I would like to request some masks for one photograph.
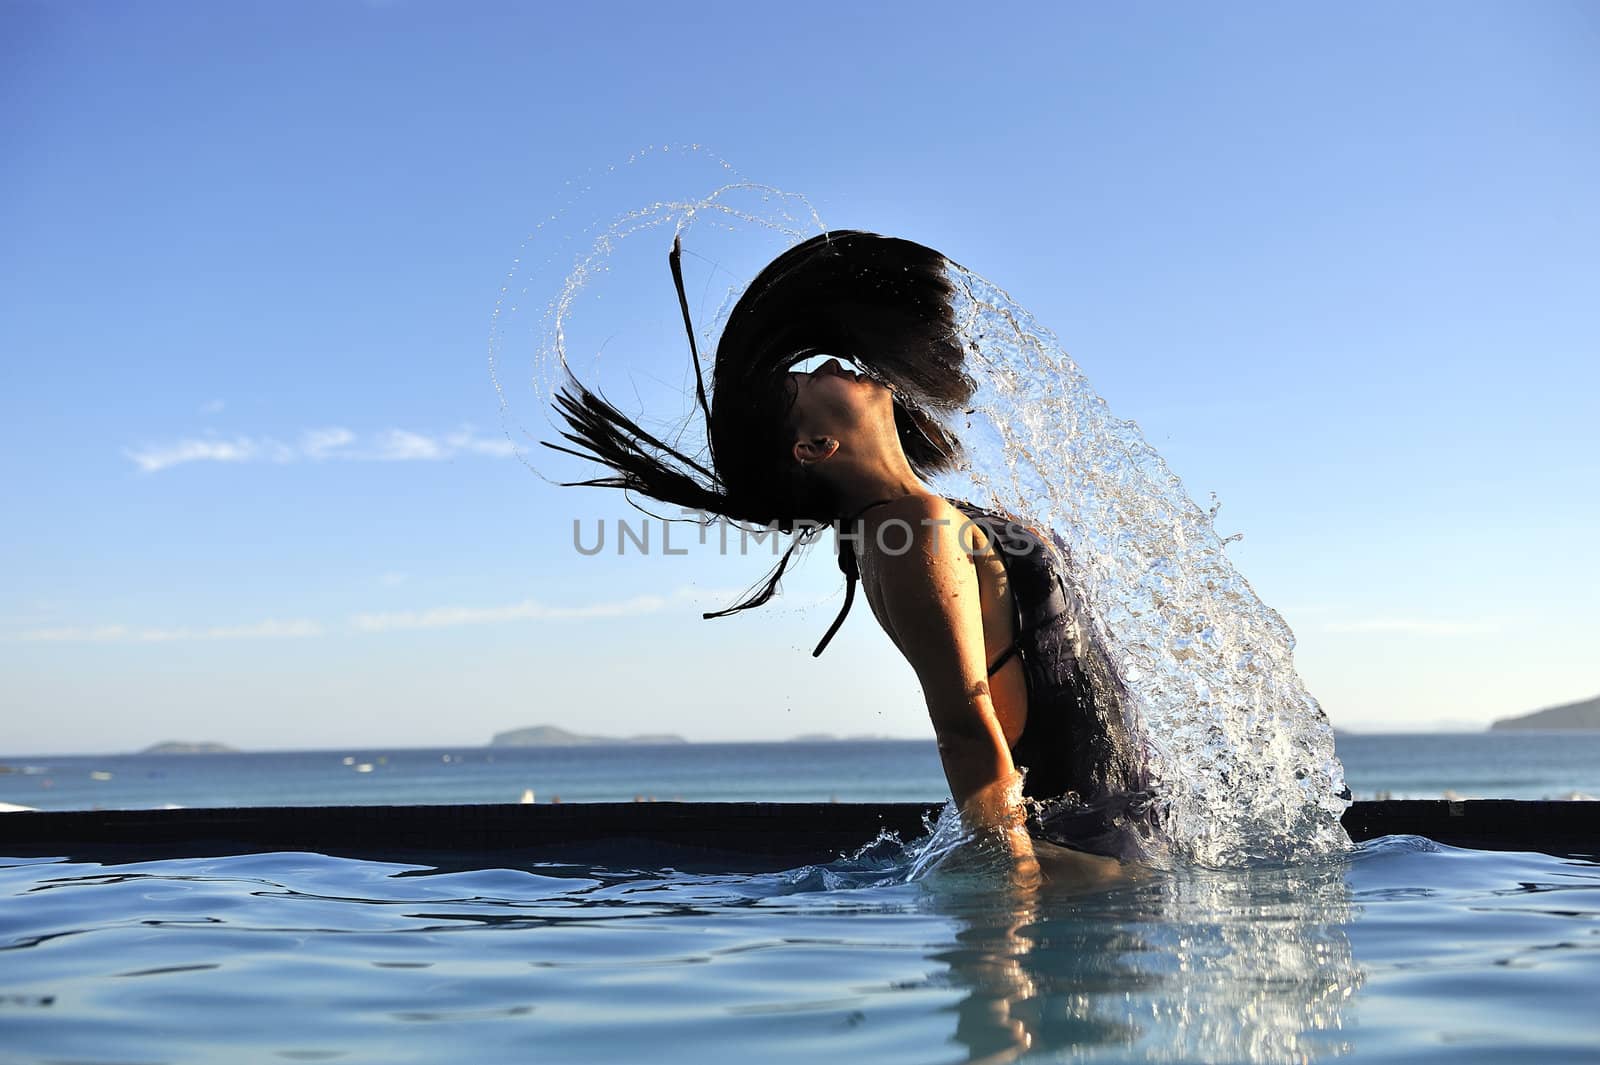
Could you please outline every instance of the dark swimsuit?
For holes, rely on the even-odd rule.
[[[1012,518],[957,501],[952,503],[985,531],[1004,565],[1014,607],[1015,640],[988,668],[991,677],[1013,657],[1020,657],[1028,691],[1025,729],[1010,750],[1014,764],[1025,771],[1023,795],[1041,802],[1029,816],[1033,835],[1089,852],[1133,858],[1147,851],[1153,812],[1143,754],[1129,736],[1123,712],[1129,697],[1114,667],[1096,644],[1086,610],[1066,580],[1060,552],[1036,530]]]
[[[1040,802],[1031,805],[1030,830],[1036,837],[1093,853],[1129,858],[1149,852],[1154,835],[1154,811],[1143,754],[1129,736],[1123,712],[1129,697],[1119,675],[1093,636],[1088,613],[1065,579],[1061,554],[1039,532],[1008,516],[952,499],[952,504],[985,532],[1004,566],[1014,607],[1014,640],[987,668],[991,678],[1013,658],[1020,658],[1027,688],[1027,716],[1023,732],[1011,749],[1013,764],[1025,771],[1023,795]]]

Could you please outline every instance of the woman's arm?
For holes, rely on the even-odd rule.
[[[954,799],[970,827],[1001,832],[1015,855],[1032,863],[1032,851],[1020,798],[1020,782],[990,697],[976,567],[962,542],[963,515],[939,497],[911,497],[881,509],[879,518],[869,525],[861,553],[870,555],[875,579],[875,612],[918,676],[937,737],[942,763]],[[909,539],[907,550],[895,550]]]

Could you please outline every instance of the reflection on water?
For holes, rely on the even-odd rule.
[[[0,866],[0,1024],[8,1062],[311,1060],[394,1062],[524,1061],[1003,1062],[1019,1060],[1304,1062],[1339,1058],[1400,1060],[1463,1044],[1492,1044],[1502,1056],[1578,1060],[1593,1047],[1589,997],[1600,976],[1600,871],[1594,864],[1535,855],[1486,855],[1392,839],[1319,863],[1214,871],[1161,872],[1098,884],[1062,874],[1025,893],[980,867],[944,864],[909,883],[910,851],[887,842],[844,861],[779,874],[714,876],[570,866],[447,871],[296,853],[109,866],[26,861]]]
[[[959,1006],[956,1036],[974,1062],[1009,1062],[1030,1052],[1117,1046],[1137,1060],[1295,1061],[1338,1055],[1350,1049],[1342,1034],[1345,1008],[1362,981],[1345,928],[1352,916],[1343,860],[1313,864],[1225,872],[1162,873],[1110,887],[1087,889],[1056,881],[1037,892],[1002,895],[931,891],[927,902],[956,920],[955,947],[932,956],[949,967],[942,979],[968,993]]]

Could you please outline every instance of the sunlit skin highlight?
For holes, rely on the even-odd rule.
[[[890,500],[861,514],[861,537],[855,542],[862,591],[884,631],[914,669],[922,688],[952,797],[975,828],[1001,831],[1017,859],[1017,875],[1026,882],[1038,877],[1020,798],[1020,782],[1009,752],[1026,725],[1027,693],[1020,661],[1013,658],[990,679],[986,667],[1014,638],[1013,608],[1003,564],[980,529],[915,474],[901,446],[894,415],[894,396],[886,386],[829,358],[813,371],[788,373],[790,454],[806,476],[818,478],[832,490],[842,520],[879,501]],[[891,536],[882,528],[891,521],[898,525]]]

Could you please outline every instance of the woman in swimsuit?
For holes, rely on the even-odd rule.
[[[708,459],[689,456],[649,433],[575,379],[557,397],[568,445],[548,445],[607,466],[607,474],[581,483],[635,491],[663,502],[794,533],[794,543],[755,593],[716,617],[770,600],[794,552],[829,525],[839,533],[839,563],[847,578],[845,607],[817,649],[819,655],[848,612],[858,581],[876,619],[919,677],[953,799],[970,827],[1002,838],[1025,878],[1035,870],[1032,835],[1043,834],[1082,851],[1114,856],[1137,854],[1144,784],[1142,763],[1127,735],[1117,672],[1093,644],[1091,628],[1051,540],[1007,516],[943,498],[926,479],[956,465],[960,451],[939,416],[960,409],[975,387],[962,367],[964,345],[952,315],[947,263],[937,252],[907,241],[845,230],[813,238],[780,255],[752,282],[729,316],[717,349],[708,401],[690,328],[698,401],[707,424]],[[1048,825],[1029,817],[1023,796],[1057,801]],[[688,317],[676,245],[671,260],[686,324]],[[793,367],[818,355],[833,356],[806,373]]]

